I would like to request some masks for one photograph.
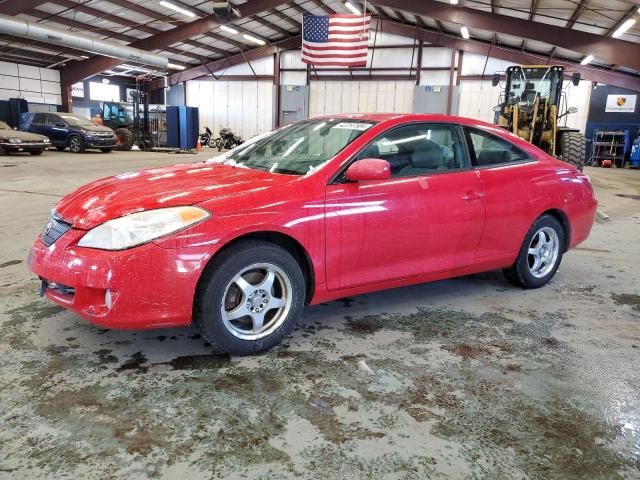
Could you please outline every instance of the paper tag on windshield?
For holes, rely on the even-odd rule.
[[[373,125],[369,123],[342,122],[338,124],[332,127],[332,128],[337,129],[343,129],[358,130],[363,131],[371,127]]]

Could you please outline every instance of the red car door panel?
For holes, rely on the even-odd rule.
[[[326,207],[327,277],[329,289],[341,289],[430,273],[459,269],[472,264],[484,223],[484,198],[477,172],[463,171],[382,181],[340,184],[327,186]]]

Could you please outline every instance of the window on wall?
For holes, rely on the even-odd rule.
[[[471,145],[471,158],[473,166],[483,166],[500,165],[531,160],[527,154],[507,141],[487,132],[474,129],[468,129],[469,138]]]
[[[89,85],[90,99],[100,101],[109,101],[120,102],[120,88],[118,85],[106,84],[95,82],[90,82]]]
[[[466,167],[466,154],[460,128],[452,125],[436,124],[415,124],[397,128],[389,132],[369,145],[358,155],[356,159],[369,158],[379,158],[389,161],[392,177],[404,177],[459,170]]]

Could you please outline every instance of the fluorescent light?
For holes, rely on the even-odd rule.
[[[355,6],[351,3],[347,1],[344,5],[349,10],[354,14],[358,15],[361,14],[361,11]]]
[[[168,63],[168,68],[170,68],[180,70],[184,70],[187,68],[184,66],[171,63]]]
[[[183,14],[190,17],[195,17],[196,15],[192,11],[188,10],[185,9],[179,6],[165,0],[161,0],[159,3],[163,6],[170,9]]]
[[[467,27],[466,26],[462,26],[460,30],[462,35],[464,39],[469,39],[470,37],[469,31]]]
[[[266,45],[266,43],[264,40],[260,39],[248,34],[243,34],[243,38],[244,38],[259,45]]]
[[[450,0],[450,3],[454,5],[457,5],[459,2],[459,0]]]
[[[586,65],[593,61],[594,58],[593,55],[587,55],[580,63],[582,66]]]
[[[636,23],[636,19],[628,19],[617,29],[616,30],[612,35],[613,38],[618,38],[621,36],[628,30]]]
[[[236,29],[229,27],[225,25],[222,25],[220,26],[221,30],[222,30],[234,35],[240,33]]]

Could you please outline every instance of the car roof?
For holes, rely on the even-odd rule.
[[[333,118],[337,119],[341,118],[355,120],[361,120],[378,122],[397,121],[408,121],[437,122],[441,123],[443,122],[458,123],[468,125],[486,127],[494,127],[496,125],[479,120],[470,118],[451,115],[437,114],[407,113],[354,113],[350,114],[323,115],[314,118]]]

